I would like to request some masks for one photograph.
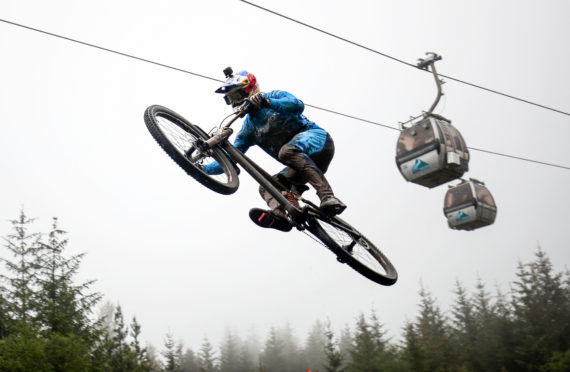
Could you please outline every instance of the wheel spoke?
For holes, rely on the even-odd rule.
[[[397,273],[393,266],[377,247],[347,223],[338,217],[328,218],[316,213],[308,221],[308,229],[312,234],[337,255],[337,260],[342,263],[345,263],[366,277],[377,283],[385,285],[391,285],[395,283],[397,279]]]
[[[187,155],[195,142],[198,138],[197,136],[183,128],[177,123],[164,116],[156,116],[158,126],[159,129],[177,151],[190,161]],[[230,181],[227,174],[223,173],[218,175],[207,175],[212,179],[220,183],[226,183]],[[210,156],[207,156],[202,158],[195,164],[199,166],[204,166],[215,162],[214,158]]]
[[[335,242],[354,258],[373,271],[384,274],[385,270],[382,266],[371,253],[369,248],[369,244],[363,237],[354,237],[335,226],[324,221],[319,221],[321,226],[329,236],[335,240]]]

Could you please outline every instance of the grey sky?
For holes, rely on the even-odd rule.
[[[415,316],[420,280],[447,308],[456,278],[472,289],[479,276],[492,288],[498,282],[506,292],[518,260],[529,261],[539,241],[559,271],[570,263],[569,242],[570,171],[473,152],[467,176],[485,180],[500,208],[495,225],[473,232],[449,231],[442,210],[446,185],[430,190],[405,182],[393,162],[398,132],[308,108],[304,114],[332,133],[337,149],[328,177],[338,196],[350,206],[342,216],[379,245],[395,264],[401,276],[396,286],[385,288],[368,281],[336,261],[332,254],[298,231],[287,234],[259,229],[246,217],[250,207],[263,205],[254,182],[242,173],[240,190],[230,197],[213,193],[184,174],[156,145],[144,126],[142,115],[147,105],[164,104],[208,131],[231,111],[214,91],[218,83],[61,40],[0,22],[0,103],[3,114],[0,141],[0,219],[16,218],[22,205],[29,216],[40,218],[35,227],[47,231],[51,216],[58,216],[62,227],[69,231],[71,252],[88,252],[81,269],[82,279],[98,279],[95,287],[107,300],[121,304],[127,317],[138,316],[145,340],[159,347],[169,329],[188,346],[197,347],[206,335],[216,344],[228,326],[245,336],[253,324],[263,340],[269,326],[290,323],[302,338],[313,322],[329,318],[336,329],[353,324],[356,315],[374,308],[392,336],[398,336],[405,319]],[[430,75],[310,30],[234,0],[206,1],[51,1],[3,0],[0,4],[0,18],[220,79],[226,65],[255,73],[263,90],[282,89],[294,94],[305,102],[394,126],[430,107],[436,91]],[[256,3],[412,63],[431,50],[444,56],[437,66],[441,73],[570,112],[570,30],[568,1],[333,1],[260,1]],[[449,81],[444,86],[445,98],[435,111],[451,118],[470,146],[570,166],[570,117]],[[257,148],[247,153],[272,173],[282,168]],[[10,233],[9,223],[0,224],[0,235]]]

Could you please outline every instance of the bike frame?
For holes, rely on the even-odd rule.
[[[230,156],[234,161],[243,167],[245,171],[251,175],[256,181],[280,203],[284,207],[294,220],[298,220],[302,219],[304,215],[302,210],[291,203],[288,200],[279,189],[287,190],[284,186],[280,184],[269,174],[226,140],[220,145]]]
[[[197,146],[203,152],[202,147],[205,151],[217,144],[230,155],[231,159],[241,166],[248,173],[285,208],[294,221],[303,221],[306,215],[303,210],[290,203],[288,199],[284,196],[280,190],[286,190],[288,189],[268,173],[229,142],[228,139],[233,132],[230,127],[235,121],[246,113],[247,106],[244,105],[234,113],[235,116],[227,123],[219,129],[217,134],[216,134],[202,144]]]
[[[234,146],[226,140],[219,145],[239,164],[263,187],[284,207],[293,219],[293,222],[297,223],[297,227],[301,227],[310,215],[309,212],[323,216],[325,215],[312,203],[305,199],[300,199],[308,205],[302,209],[295,206],[281,193],[279,189],[286,190],[288,189],[276,180],[268,173]],[[352,228],[348,228],[344,221],[337,216],[331,218],[327,218],[329,224],[333,225],[354,237],[360,237],[360,234],[356,234]],[[354,240],[351,245],[342,247],[350,252],[357,241]]]

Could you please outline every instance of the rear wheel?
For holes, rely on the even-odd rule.
[[[238,189],[239,183],[237,169],[224,151],[217,147],[213,147],[206,156],[195,162],[190,159],[190,155],[196,151],[194,144],[197,139],[207,140],[209,136],[200,128],[190,123],[181,116],[169,109],[158,105],[154,105],[147,108],[144,115],[145,124],[153,137],[165,152],[189,175],[208,188],[222,194],[232,194]],[[209,175],[204,172],[202,167],[215,161],[222,167],[223,173],[218,175]]]
[[[319,215],[311,216],[307,221],[308,230],[334,253],[336,254],[339,261],[345,263],[365,277],[379,284],[388,286],[393,284],[397,281],[398,275],[396,270],[392,264],[388,259],[374,244],[355,229],[343,220],[337,217],[330,218]]]

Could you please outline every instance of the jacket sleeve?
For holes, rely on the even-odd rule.
[[[253,137],[251,133],[249,121],[249,116],[245,121],[243,126],[236,136],[236,138],[233,144],[237,149],[244,153],[251,147],[254,143],[252,139]],[[212,163],[205,165],[203,169],[206,174],[211,175],[215,175],[222,174],[223,170],[217,161],[212,162]]]
[[[304,103],[291,94],[284,91],[275,90],[264,95],[270,102],[270,107],[277,112],[282,113],[293,115],[297,115],[301,114],[304,110]]]

